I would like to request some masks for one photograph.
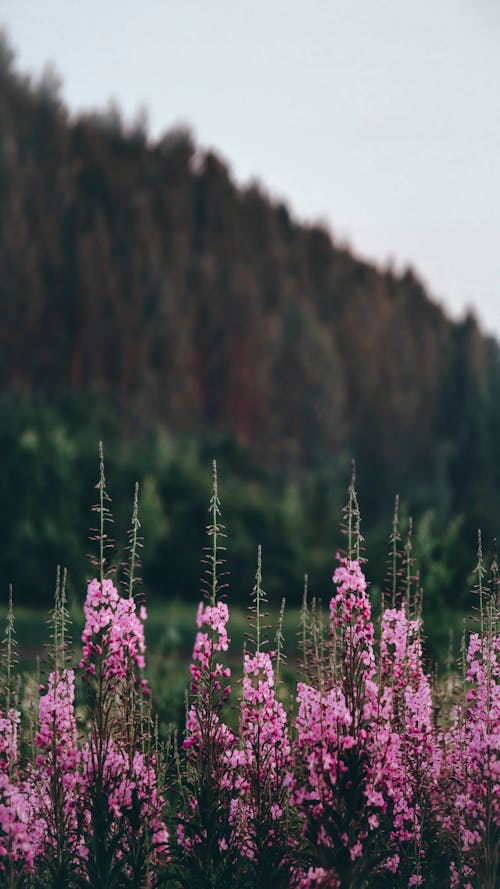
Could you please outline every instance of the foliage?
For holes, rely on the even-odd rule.
[[[209,493],[205,469],[210,452],[215,454],[225,473],[225,513],[232,543],[228,561],[232,576],[232,603],[245,604],[255,561],[255,540],[259,538],[266,554],[266,586],[272,607],[276,610],[284,594],[290,604],[299,603],[304,573],[308,571],[311,591],[319,591],[330,566],[332,551],[341,544],[336,523],[344,486],[338,470],[331,466],[294,474],[293,480],[262,468],[252,453],[228,439],[170,438],[164,430],[128,439],[121,434],[119,417],[106,400],[96,396],[85,399],[70,397],[51,402],[31,395],[14,399],[7,396],[0,400],[0,445],[4,468],[0,481],[3,508],[0,514],[0,576],[15,582],[16,602],[39,607],[49,604],[53,582],[53,564],[64,563],[68,569],[68,599],[74,619],[78,619],[79,590],[86,580],[82,559],[82,542],[85,538],[94,470],[92,454],[96,440],[107,438],[107,464],[113,479],[113,506],[118,540],[128,525],[130,492],[137,477],[141,487],[141,523],[144,536],[143,577],[153,602],[194,599],[197,586],[206,497]],[[464,578],[474,557],[474,537],[465,521],[417,509],[414,534],[426,590],[424,606],[433,654],[442,659],[448,647],[448,622],[454,623],[458,643],[462,617],[471,605]],[[389,497],[365,516],[371,578],[380,577],[384,571]],[[418,498],[411,496],[402,509],[402,525],[408,521],[409,504],[418,506]],[[169,564],[168,580],[163,565]],[[362,486],[363,498],[369,492]]]
[[[70,119],[58,97],[54,75],[49,70],[38,85],[16,76],[10,47],[3,37],[0,48],[0,391],[12,399],[1,419],[0,455],[13,469],[20,496],[3,515],[16,547],[6,544],[0,566],[7,579],[13,578],[14,559],[23,548],[34,554],[22,598],[38,594],[41,553],[47,553],[42,596],[48,597],[61,529],[65,528],[64,559],[74,566],[81,527],[80,507],[91,480],[86,449],[57,410],[39,426],[28,419],[19,428],[17,399],[27,393],[44,396],[52,410],[57,399],[74,397],[72,429],[76,428],[75,402],[81,399],[80,420],[92,442],[107,440],[116,492],[132,466],[140,466],[149,481],[141,489],[149,492],[148,579],[159,585],[165,556],[175,560],[180,594],[194,586],[192,554],[201,541],[201,495],[195,460],[177,461],[183,489],[193,481],[189,518],[172,477],[165,478],[157,465],[149,478],[146,460],[138,461],[139,439],[162,426],[182,453],[185,437],[221,437],[250,449],[257,465],[266,466],[283,481],[276,502],[245,485],[242,535],[234,534],[235,554],[241,552],[249,569],[256,523],[274,538],[272,547],[264,539],[268,593],[273,597],[278,575],[290,593],[295,582],[286,565],[301,562],[300,540],[306,540],[292,499],[307,503],[332,493],[338,504],[344,459],[355,452],[364,482],[363,501],[369,528],[389,511],[388,500],[398,490],[416,517],[431,506],[442,529],[457,515],[465,515],[465,541],[473,541],[479,523],[491,538],[498,512],[500,354],[497,342],[483,335],[472,315],[453,323],[431,299],[413,271],[397,274],[360,261],[319,225],[300,225],[285,207],[255,185],[238,189],[222,159],[197,147],[188,131],[178,129],[151,145],[139,120],[129,127],[113,106],[103,114]],[[311,509],[320,537],[310,534],[306,547],[324,573],[334,512]],[[135,458],[116,470],[107,411],[116,404],[115,441],[134,443]],[[152,568],[156,524],[173,537]],[[222,448],[217,456],[227,475],[231,462]],[[181,554],[176,531],[193,545]],[[170,520],[172,506],[180,510],[180,524]],[[24,470],[33,481],[28,491],[23,484]]]

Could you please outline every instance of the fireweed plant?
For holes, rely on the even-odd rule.
[[[191,661],[184,730],[160,742],[152,713],[151,694],[145,675],[145,608],[138,576],[141,541],[136,486],[127,558],[121,569],[111,562],[110,513],[101,448],[94,542],[97,548],[85,601],[81,656],[76,667],[72,651],[64,572],[57,574],[46,674],[38,688],[31,677],[20,699],[12,591],[0,661],[0,886],[10,889],[161,887],[175,889],[279,887],[295,889],[399,889],[416,886],[456,889],[493,889],[499,884],[500,768],[500,690],[499,571],[496,555],[487,567],[479,537],[476,573],[477,619],[474,631],[463,636],[460,661],[444,681],[429,677],[423,653],[420,583],[412,551],[411,525],[403,543],[396,504],[389,544],[389,569],[382,592],[380,614],[374,623],[364,563],[359,511],[353,474],[344,515],[345,551],[338,553],[328,604],[309,597],[306,582],[299,630],[300,654],[296,689],[289,692],[279,678],[283,659],[282,610],[273,644],[269,640],[260,546],[249,612],[250,630],[243,654],[242,679],[234,683],[229,664],[230,631],[224,533],[215,463],[203,566],[203,596],[196,615],[197,630]],[[74,696],[84,690],[77,712]]]
[[[202,587],[204,599],[199,605],[196,620],[198,630],[195,641],[190,668],[191,677],[185,735],[180,751],[175,751],[178,781],[178,808],[173,812],[175,825],[171,827],[172,843],[172,873],[178,876],[177,885],[184,887],[229,887],[234,885],[234,876],[241,858],[234,827],[234,803],[237,793],[234,764],[239,755],[237,737],[224,720],[223,710],[232,693],[230,682],[231,670],[222,663],[229,644],[227,628],[229,612],[225,597],[224,549],[225,533],[221,518],[216,467],[213,463],[213,491],[209,506],[210,522],[207,527],[208,545],[204,548]]]

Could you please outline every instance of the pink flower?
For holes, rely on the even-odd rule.
[[[134,599],[121,597],[110,579],[104,579],[101,585],[97,579],[92,579],[88,585],[87,596],[84,608],[86,621],[82,635],[83,651],[80,666],[84,673],[84,679],[96,673],[96,665],[100,663],[104,679],[123,680],[128,674],[130,665],[141,671],[145,668],[145,642],[143,621],[148,617],[145,607],[141,605],[139,617],[136,613],[136,603]]]

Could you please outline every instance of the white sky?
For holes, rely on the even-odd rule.
[[[257,177],[274,196],[285,199],[299,219],[326,221],[337,240],[348,241],[358,254],[384,263],[390,258],[398,269],[410,263],[453,316],[473,305],[486,329],[500,333],[500,0],[147,0],[0,0],[0,19],[17,54],[18,69],[40,75],[46,61],[53,62],[63,81],[62,95],[72,110],[104,108],[113,97],[130,120],[142,104],[149,108],[150,132],[154,137],[179,122],[190,124],[201,147],[213,147],[226,158],[239,182]]]

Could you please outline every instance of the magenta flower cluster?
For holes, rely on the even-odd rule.
[[[360,561],[339,555],[326,620],[316,605],[304,606],[302,659],[299,682],[290,690],[279,678],[280,654],[268,645],[261,630],[260,553],[254,628],[245,651],[238,695],[233,695],[229,665],[229,610],[214,581],[212,598],[198,607],[184,734],[178,744],[173,736],[170,759],[153,736],[148,685],[144,677],[146,608],[120,594],[111,579],[91,580],[87,590],[80,670],[88,692],[88,706],[79,725],[75,708],[75,670],[65,666],[62,648],[39,694],[37,720],[30,736],[23,728],[17,705],[0,714],[0,880],[8,886],[172,886],[181,889],[202,886],[289,887],[293,889],[352,889],[356,887],[447,887],[451,889],[492,889],[497,884],[500,822],[500,642],[496,580],[487,598],[479,628],[463,643],[463,679],[452,673],[447,684],[432,681],[425,665],[421,617],[407,590],[400,591],[375,628],[367,583]],[[219,565],[215,543],[212,567]]]
[[[199,607],[198,626],[208,625],[211,631],[197,635],[191,668],[193,694],[184,744],[192,769],[211,759],[212,773],[192,783],[186,811],[180,814],[177,841],[185,872],[193,874],[192,863],[216,842],[219,856],[238,861],[244,886],[253,865],[257,884],[271,862],[278,885],[305,888],[367,886],[438,886],[467,889],[495,886],[498,873],[498,839],[500,824],[500,636],[491,629],[470,635],[463,699],[443,705],[424,666],[421,616],[409,614],[411,604],[404,595],[397,606],[383,609],[377,641],[365,577],[358,560],[338,556],[326,633],[317,617],[311,616],[309,658],[302,681],[297,684],[295,714],[291,722],[277,692],[273,651],[259,650],[244,655],[238,731],[230,729],[222,720],[219,679],[225,668],[213,657],[227,648],[227,607],[222,603]],[[224,813],[224,825],[205,814],[205,828],[189,834],[187,823],[198,819],[211,779],[220,781],[220,793],[215,792],[215,809]]]
[[[127,676],[130,663],[143,670],[145,666],[145,643],[143,622],[147,615],[144,606],[141,606],[139,617],[136,613],[136,601],[131,597],[121,597],[110,579],[104,579],[101,583],[95,579],[89,582],[84,610],[86,623],[82,636],[83,649],[80,667],[84,672],[84,676],[95,675],[96,665],[105,653],[103,669],[105,678],[123,679]]]
[[[108,873],[121,874],[122,881],[133,877],[133,860],[137,860],[138,837],[147,848],[148,869],[167,858],[168,834],[163,818],[164,802],[158,787],[155,753],[140,730],[137,701],[149,691],[142,672],[145,665],[144,608],[137,610],[134,598],[121,597],[111,580],[93,580],[89,583],[85,605],[85,625],[82,636],[83,654],[80,665],[83,679],[94,687],[86,740],[78,732],[75,708],[75,672],[59,666],[49,674],[46,686],[40,686],[37,724],[33,738],[34,756],[26,760],[21,756],[20,711],[12,709],[4,716],[0,713],[0,870],[9,885],[24,885],[24,880],[37,885],[97,885],[95,867],[96,843],[107,843]],[[148,886],[156,884],[156,876],[150,875]]]

